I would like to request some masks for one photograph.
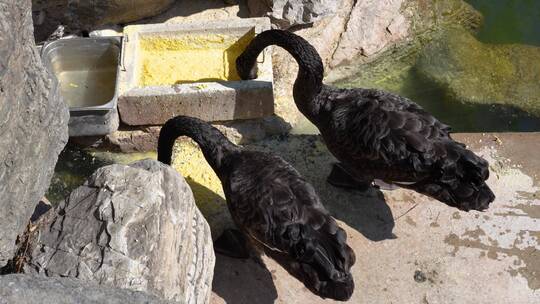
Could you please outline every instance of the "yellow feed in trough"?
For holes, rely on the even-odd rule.
[[[236,71],[235,60],[254,37],[254,31],[250,31],[242,36],[236,36],[220,34],[210,34],[192,33],[184,35],[143,37],[140,42],[141,57],[139,65],[140,72],[140,86],[154,86],[169,85],[194,82],[228,80],[228,81],[241,80]]]

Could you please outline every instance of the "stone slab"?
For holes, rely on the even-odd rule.
[[[198,32],[203,31],[207,33],[226,34],[232,31],[248,31],[253,30],[257,33],[270,28],[270,21],[266,18],[250,18],[246,19],[237,19],[210,21],[205,22],[195,21],[176,24],[172,23],[162,24],[145,24],[128,26],[124,30],[124,43],[122,61],[122,68],[119,75],[119,96],[118,105],[121,121],[129,125],[158,125],[177,115],[185,115],[192,116],[209,121],[226,121],[240,119],[249,119],[269,116],[274,113],[272,61],[271,56],[271,48],[265,49],[258,60],[258,78],[246,81],[224,81],[140,87],[139,83],[140,73],[137,68],[140,61],[140,54],[139,45],[140,37],[149,37],[161,35],[173,36],[178,33]]]

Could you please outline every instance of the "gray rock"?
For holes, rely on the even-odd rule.
[[[157,303],[172,303],[158,298],[158,297],[141,292],[123,289],[117,289],[93,284],[89,284],[80,280],[69,278],[46,278],[20,274],[18,275],[10,275],[0,276],[0,304],[69,304],[76,303],[80,304],[109,303],[116,303],[120,304],[129,303],[138,304]]]
[[[128,165],[112,165],[100,168],[80,187],[73,191],[69,198],[58,206],[49,223],[40,229],[38,242],[32,250],[30,261],[24,267],[26,273],[38,273],[48,276],[59,276],[72,277],[111,286],[149,292],[168,300],[183,301],[187,303],[208,303],[211,289],[215,257],[209,227],[195,204],[191,190],[182,176],[173,169],[154,160],[147,159]]]
[[[43,40],[54,31],[59,24],[65,24],[69,30],[76,32],[82,30],[91,30],[102,25],[124,23],[139,20],[148,17],[157,15],[161,13],[171,6],[176,1],[172,0],[105,0],[83,1],[61,0],[32,0],[32,8],[36,17],[36,36],[38,41]]]
[[[342,0],[263,0],[249,0],[247,1],[251,16],[268,16],[272,18],[274,23],[284,28],[300,24],[309,24],[321,19],[322,18],[333,14],[337,11],[341,4]]]
[[[67,126],[69,115],[67,107],[60,98],[57,84],[43,66],[34,43],[30,1],[3,1],[0,5],[0,178],[0,217],[2,221],[0,227],[0,267],[5,265],[8,259],[13,258],[15,242],[18,234],[22,233],[30,217],[35,206],[43,196],[49,184],[58,155],[67,142],[68,134]]]
[[[349,18],[345,30],[341,35],[341,37],[330,64],[333,67],[342,64],[347,64],[353,59],[361,55],[368,57],[372,56],[386,47],[404,39],[408,34],[410,24],[402,10],[405,0],[390,0],[386,1],[372,0],[356,1]]]

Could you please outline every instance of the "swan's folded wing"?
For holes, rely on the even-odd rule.
[[[336,145],[345,150],[347,154],[358,160],[373,160],[382,161],[388,165],[402,164],[407,161],[416,168],[421,163],[426,165],[445,156],[446,152],[442,146],[436,143],[446,139],[451,140],[449,133],[450,127],[442,123],[419,106],[408,99],[389,93],[377,90],[354,89],[342,91],[340,100],[332,103],[336,106],[332,109]]]
[[[236,172],[231,175],[229,206],[233,215],[245,231],[255,238],[271,247],[280,248],[283,242],[280,238],[288,226],[295,224],[308,225],[316,231],[330,219],[328,213],[321,203],[313,187],[293,171],[290,171],[292,167],[284,162],[284,166],[272,166],[272,168],[259,168],[241,172]]]

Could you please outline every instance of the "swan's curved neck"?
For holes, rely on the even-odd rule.
[[[171,165],[172,150],[176,139],[181,136],[187,136],[194,140],[200,147],[207,161],[213,169],[219,176],[223,166],[223,159],[232,152],[240,150],[239,148],[228,140],[221,132],[209,124],[199,119],[185,116],[178,116],[169,120],[162,128],[159,135],[157,153],[158,151],[158,161]]]
[[[261,53],[264,48],[270,45],[276,45],[283,48],[291,54],[297,62],[299,66],[299,70],[297,78],[294,85],[294,95],[295,101],[299,109],[304,115],[309,116],[320,107],[314,104],[314,98],[321,92],[324,69],[322,61],[316,49],[303,38],[290,32],[281,30],[269,30],[261,33],[255,37],[237,61],[238,68],[247,72],[255,65],[257,56]]]

